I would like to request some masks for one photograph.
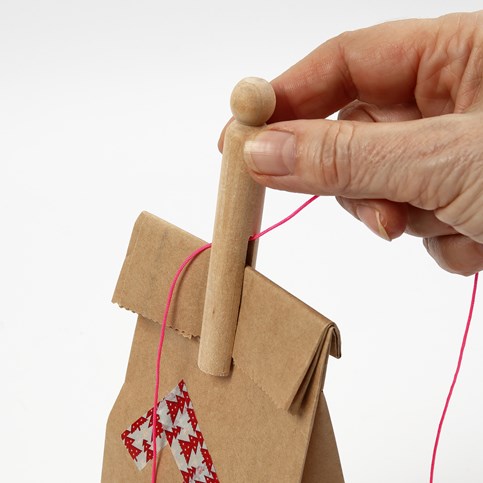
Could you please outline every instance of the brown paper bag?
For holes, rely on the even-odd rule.
[[[339,332],[333,323],[249,267],[245,269],[241,304],[233,354],[233,367],[229,377],[214,377],[201,372],[197,366],[198,350],[209,257],[209,251],[203,253],[187,268],[178,285],[171,308],[161,362],[160,404],[155,419],[152,408],[156,354],[162,314],[170,282],[182,260],[204,242],[144,211],[137,220],[113,299],[116,304],[139,314],[125,381],[108,420],[102,477],[102,482],[151,482],[152,443],[151,439],[152,423],[158,424],[158,482],[183,482],[264,483],[268,482],[341,483],[343,479],[338,453],[327,407],[322,391],[328,356],[340,357]]]

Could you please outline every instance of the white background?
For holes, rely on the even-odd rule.
[[[7,482],[91,482],[100,480],[105,422],[124,378],[136,316],[109,304],[136,215],[145,209],[207,240],[211,239],[220,157],[216,147],[219,132],[230,115],[228,100],[236,81],[250,74],[272,79],[325,40],[341,32],[389,20],[410,17],[430,17],[457,10],[477,10],[480,0],[367,1],[184,1],[0,1],[0,382],[0,480]],[[343,359],[330,359],[326,389],[347,483],[427,482],[435,431],[454,369],[466,318],[473,280],[442,272],[425,253],[420,240],[405,236],[391,243],[379,239],[338,207],[334,199],[321,199],[288,225],[260,241],[259,270],[334,321],[342,331]],[[435,482],[483,482],[483,389],[482,382],[483,292],[479,297],[462,372],[442,437]],[[264,226],[279,220],[308,197],[278,192],[267,193]]]

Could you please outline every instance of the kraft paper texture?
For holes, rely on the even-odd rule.
[[[268,482],[343,483],[343,476],[329,413],[322,391],[329,355],[340,358],[340,337],[336,325],[250,267],[245,268],[242,297],[234,345],[232,369],[228,377],[214,377],[201,372],[197,366],[200,333],[209,258],[207,250],[188,266],[177,287],[168,321],[161,365],[160,400],[172,391],[181,380],[185,382],[219,480],[223,483],[263,483]],[[120,435],[152,407],[156,356],[161,321],[167,294],[173,275],[184,258],[205,242],[148,213],[143,212],[136,222],[113,298],[113,303],[139,314],[125,381],[109,417],[107,426],[102,479],[103,483],[120,482],[151,482],[151,462],[139,470]],[[182,475],[169,446],[165,445],[158,455],[158,481],[169,483],[188,481],[211,481]]]

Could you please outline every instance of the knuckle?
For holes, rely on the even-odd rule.
[[[429,254],[436,262],[439,266],[448,272],[464,276],[470,276],[483,268],[483,257],[477,256],[472,247],[473,242],[463,235],[448,236],[428,238],[424,239],[424,245]]]
[[[324,194],[339,195],[344,194],[351,183],[352,171],[352,162],[351,157],[352,147],[354,140],[354,125],[349,122],[336,122],[330,121],[327,129],[322,130],[322,138],[318,139],[311,151],[309,163],[312,168],[312,173],[309,173],[317,183],[325,192]]]
[[[474,210],[483,208],[483,140],[480,135],[482,114],[471,114],[457,115],[446,118],[442,117],[432,123],[429,131],[424,130],[423,134],[427,137],[425,141],[418,144],[418,158],[424,160],[426,175],[421,177],[417,196],[408,201],[427,210],[435,210],[436,217],[441,221],[456,228],[461,227],[467,235],[466,228],[470,218],[477,218]]]
[[[483,173],[482,176],[474,176],[472,180],[460,191],[460,194],[447,205],[435,211],[436,217],[441,221],[451,226],[460,233],[469,237],[479,242],[483,242],[483,221],[481,215],[483,211],[483,185],[482,187]]]

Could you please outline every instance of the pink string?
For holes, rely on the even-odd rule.
[[[163,346],[168,314],[175,288],[178,280],[185,267],[195,258],[200,254],[211,247],[211,242],[197,249],[188,256],[182,263],[175,274],[170,286],[163,316],[159,342],[157,353],[156,366],[156,374],[155,391],[153,409],[153,427],[152,431],[153,447],[153,459],[152,482],[155,483],[156,481],[157,452],[156,433],[156,418],[158,402],[158,397],[160,378],[160,360]]]
[[[277,223],[266,229],[257,234],[251,236],[249,239],[251,241],[258,239],[273,230],[284,224],[289,221],[294,217],[301,211],[309,205],[319,197],[318,195],[315,195],[304,203],[292,213],[288,216]]]
[[[209,243],[197,249],[188,256],[180,265],[174,276],[169,289],[162,321],[160,336],[157,353],[156,366],[156,377],[153,409],[153,427],[152,431],[153,449],[153,461],[151,482],[156,483],[157,467],[157,448],[156,441],[157,435],[156,418],[158,402],[158,397],[160,378],[160,363],[166,328],[168,315],[176,285],[181,274],[188,264],[192,261],[200,254],[213,246]],[[282,220],[263,231],[257,234],[252,235],[248,240],[253,241],[263,236],[278,227],[284,224],[290,220],[306,207],[319,197],[314,195],[291,214]]]
[[[197,249],[188,256],[180,265],[174,276],[169,289],[161,326],[160,336],[157,353],[156,366],[156,377],[153,409],[153,427],[152,431],[153,449],[153,461],[151,482],[156,483],[157,469],[157,447],[156,443],[157,433],[156,420],[155,416],[157,412],[160,377],[160,363],[166,328],[168,315],[176,285],[180,276],[189,263],[195,259],[200,254],[213,246],[209,243]],[[446,414],[459,373],[463,357],[474,308],[478,282],[478,272],[474,277],[473,289],[468,317],[459,355],[457,366],[439,424],[434,446],[431,464],[430,483],[433,483],[433,478],[436,458],[439,441],[442,428]],[[318,198],[318,196],[313,196],[288,216],[282,220],[257,234],[252,235],[249,240],[254,241],[289,221],[305,208]]]
[[[438,428],[433,450],[430,473],[430,483],[433,483],[433,479],[437,452],[441,431],[449,404],[452,396],[453,390],[456,384],[461,366],[469,330],[473,314],[478,283],[478,272],[474,276],[473,288],[468,317],[459,354],[457,366],[454,375],[453,380],[448,393]]]

